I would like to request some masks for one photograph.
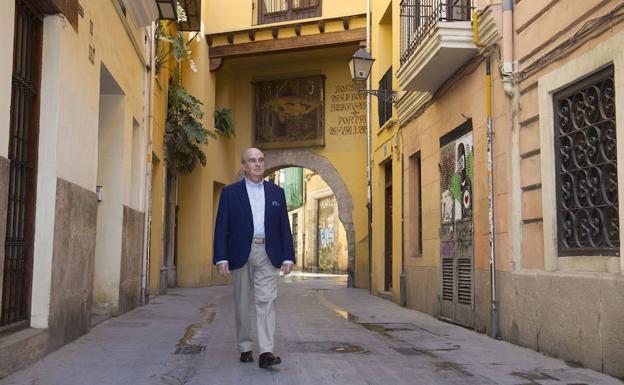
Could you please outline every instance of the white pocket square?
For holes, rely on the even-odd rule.
[[[281,206],[279,202],[275,201],[272,201],[272,206]]]

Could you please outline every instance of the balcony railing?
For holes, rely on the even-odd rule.
[[[400,61],[402,65],[410,56],[422,41],[435,26],[437,22],[470,21],[471,17],[471,12],[473,8],[470,0],[402,0],[400,5],[401,29],[401,52]]]
[[[258,24],[264,24],[303,19],[321,16],[321,0],[258,0]]]

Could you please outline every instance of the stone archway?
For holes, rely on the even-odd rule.
[[[329,160],[311,151],[298,149],[287,149],[283,150],[270,150],[264,151],[265,159],[266,175],[279,169],[287,167],[300,167],[309,169],[319,174],[332,190],[338,205],[339,218],[343,225],[346,233],[347,241],[347,254],[348,262],[347,266],[348,280],[348,287],[354,287],[355,257],[355,230],[353,220],[353,201],[351,195],[338,172]]]

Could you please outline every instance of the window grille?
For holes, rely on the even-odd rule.
[[[613,67],[609,67],[570,86],[554,95],[556,180],[557,192],[558,256],[587,255],[619,255],[618,179],[617,174],[617,144],[616,139],[614,74]]]
[[[378,98],[378,106],[379,126],[382,127],[392,116],[392,100],[385,100],[382,98]],[[392,92],[392,68],[391,66],[385,74],[384,74],[379,83],[379,91],[382,91],[383,96]]]

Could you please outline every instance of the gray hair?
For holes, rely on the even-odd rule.
[[[241,152],[240,161],[241,159],[241,164],[244,165],[246,163],[247,159],[245,159],[245,153],[250,150],[255,149],[261,152],[263,152],[262,151],[255,147],[250,147],[245,149]]]

